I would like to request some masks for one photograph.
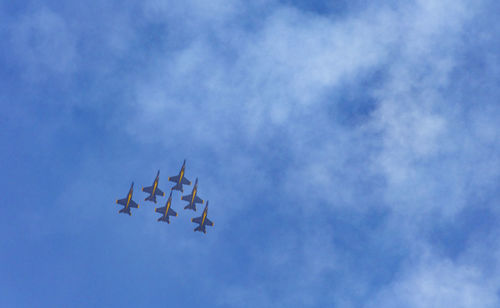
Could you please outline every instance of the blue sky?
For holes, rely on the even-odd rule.
[[[2,211],[0,218],[0,299],[4,307],[174,306],[243,307],[496,307],[500,305],[499,183],[500,177],[499,102],[500,86],[500,25],[496,20],[500,5],[494,1],[449,0],[381,1],[183,1],[144,0],[67,3],[60,1],[0,1],[0,100],[3,111],[0,115]],[[161,169],[160,188],[168,192],[166,177],[178,172],[183,159],[187,159],[186,177],[199,180],[199,196],[210,201],[209,217],[216,223],[205,235],[193,232],[192,212],[184,211],[179,192],[174,192],[173,209],[180,213],[169,225],[156,222],[157,215],[138,188],[152,184],[157,169]],[[117,214],[116,199],[124,197],[132,180],[136,183],[134,198],[142,206],[130,216]]]

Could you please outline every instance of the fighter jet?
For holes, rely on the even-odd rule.
[[[188,205],[183,208],[186,209],[191,209],[195,211],[196,211],[196,203],[200,203],[203,204],[204,202],[204,200],[203,200],[197,196],[197,192],[198,178],[196,178],[194,186],[191,194],[189,195],[183,196],[182,195],[181,200],[188,201],[189,203]]]
[[[182,192],[183,192],[183,184],[186,185],[191,185],[191,182],[187,179],[184,177],[186,160],[184,160],[182,167],[178,175],[174,176],[168,178],[169,181],[176,183],[177,184],[170,189],[173,190],[178,190]]]
[[[126,198],[122,199],[116,200],[116,203],[125,206],[117,213],[125,213],[131,215],[130,207],[131,208],[139,208],[139,204],[138,204],[132,200],[133,190],[134,183],[132,182],[130,189]]]
[[[195,232],[198,231],[202,232],[206,234],[206,226],[212,226],[215,224],[207,218],[208,206],[208,200],[207,203],[203,212],[202,216],[194,218],[191,219],[192,222],[197,223],[200,225],[194,229]]]
[[[142,188],[142,191],[150,194],[151,195],[144,199],[147,201],[151,201],[155,203],[157,203],[156,198],[157,195],[163,196],[166,194],[158,188],[159,176],[160,172],[159,169],[156,177],[152,186]]]
[[[177,214],[171,207],[172,196],[172,192],[171,190],[170,195],[165,206],[164,207],[156,208],[155,207],[155,212],[163,214],[157,221],[164,221],[168,223],[169,223],[169,216],[177,216]]]

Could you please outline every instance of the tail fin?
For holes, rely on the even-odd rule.
[[[122,207],[121,211],[120,209],[118,213],[124,213],[129,214],[130,217],[131,214],[130,209],[128,209],[124,207],[123,209]]]
[[[191,204],[186,205],[184,208],[185,209],[193,209],[191,210],[196,211],[196,206],[193,202],[192,206]]]
[[[166,219],[163,215],[162,217],[158,218],[157,222],[158,220],[158,222],[163,221],[168,223],[169,225],[169,221],[168,216]]]
[[[176,188],[177,190],[181,191],[182,194],[183,192],[183,187],[182,183],[179,183]]]
[[[195,228],[194,231],[194,232],[198,231],[202,231],[201,226],[199,226]]]

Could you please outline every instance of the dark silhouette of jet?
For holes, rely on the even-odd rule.
[[[132,183],[126,198],[122,199],[116,200],[116,203],[125,206],[117,213],[123,213],[131,215],[130,207],[131,208],[139,208],[139,204],[138,204],[132,200],[133,190],[134,183],[132,181]]]

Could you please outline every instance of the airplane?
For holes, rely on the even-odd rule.
[[[202,232],[206,234],[206,225],[211,226],[212,226],[215,224],[207,218],[208,206],[208,200],[207,203],[203,212],[202,216],[194,218],[191,219],[192,222],[197,223],[200,225],[194,229],[195,232],[198,231]]]
[[[181,200],[188,201],[189,203],[188,205],[183,208],[185,209],[191,209],[195,211],[196,211],[196,203],[200,203],[202,204],[205,202],[201,198],[197,196],[197,192],[198,178],[196,178],[194,186],[191,194],[189,195],[183,196],[182,195]]]
[[[134,183],[132,182],[130,189],[126,198],[122,199],[116,200],[116,203],[125,206],[117,213],[123,213],[131,215],[130,207],[131,208],[139,208],[139,204],[138,204],[132,200],[133,190]]]
[[[169,181],[176,183],[177,184],[170,189],[172,190],[178,190],[182,192],[183,192],[183,186],[181,185],[191,185],[191,182],[187,179],[184,177],[186,160],[184,160],[183,164],[180,171],[178,175],[174,176],[168,178]]]
[[[151,195],[144,199],[147,201],[151,201],[155,203],[157,203],[156,198],[157,195],[163,196],[166,194],[158,188],[159,176],[160,172],[158,169],[157,175],[152,186],[142,188],[142,191],[150,194]]]
[[[164,221],[168,223],[169,223],[169,216],[178,216],[178,215],[171,207],[172,196],[172,192],[171,190],[170,195],[165,206],[164,207],[156,208],[155,207],[155,212],[163,214],[157,221]]]

